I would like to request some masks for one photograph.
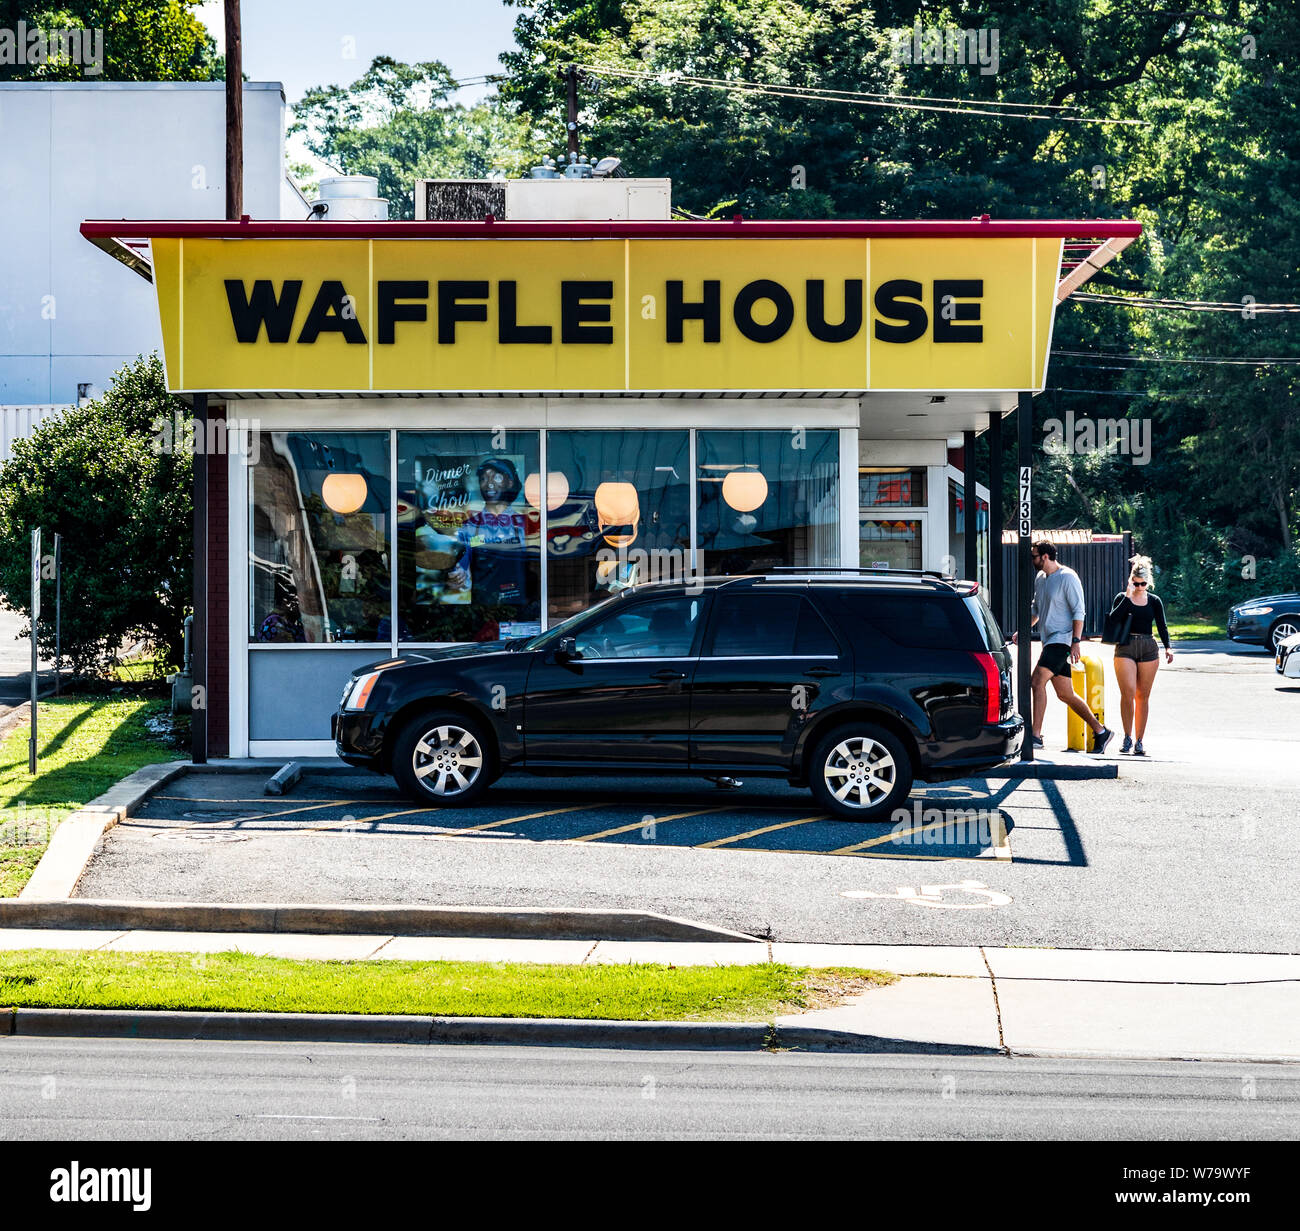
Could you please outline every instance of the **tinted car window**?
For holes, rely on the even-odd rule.
[[[585,659],[686,657],[690,654],[701,609],[700,598],[673,597],[629,605],[575,635],[576,647]]]
[[[872,593],[865,591],[842,593],[837,600],[846,617],[850,636],[853,623],[864,624],[898,645],[913,648],[983,651],[986,647],[984,635],[960,599],[931,593],[899,594]]]
[[[724,592],[717,597],[718,610],[711,654],[716,657],[780,657],[793,655],[838,655],[838,648],[824,621],[806,600],[795,594],[766,594],[749,591],[730,593]]]
[[[839,648],[831,632],[823,618],[807,600],[801,600],[799,619],[796,634],[794,651],[796,655],[817,655],[834,657],[838,656]]]
[[[1001,649],[1004,644],[1004,635],[982,591],[965,599],[966,605],[976,620],[987,646],[991,650]]]

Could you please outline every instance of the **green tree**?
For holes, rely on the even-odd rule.
[[[345,174],[366,174],[378,178],[380,196],[390,201],[390,216],[411,219],[414,212],[413,182],[422,178],[485,178],[493,174],[518,174],[527,162],[524,124],[491,99],[470,108],[448,101],[457,86],[445,64],[435,61],[409,65],[378,56],[359,80],[348,86],[312,87],[296,107],[290,133],[303,132],[307,146],[316,156]]]
[[[54,533],[62,535],[62,649],[76,671],[93,672],[114,663],[126,639],[143,639],[174,664],[180,663],[183,622],[191,593],[192,533],[192,457],[174,423],[188,424],[186,404],[166,393],[162,364],[156,354],[122,366],[101,398],[44,421],[29,438],[15,440],[12,458],[0,469],[0,591],[9,607],[30,614],[30,539],[33,528],[42,529],[44,552],[51,552]],[[47,583],[37,641],[44,656],[54,656],[53,589]]]
[[[27,29],[103,31],[103,72],[87,76],[80,65],[57,60],[40,64],[0,64],[0,80],[177,81],[200,81],[224,79],[224,58],[217,55],[215,42],[195,12],[202,0],[64,0],[54,3],[31,0],[0,0],[0,29],[16,32],[21,21]]]

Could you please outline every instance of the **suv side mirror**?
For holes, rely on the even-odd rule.
[[[555,659],[559,664],[575,659],[579,659],[583,656],[577,648],[576,639],[570,635],[560,639],[555,650]]]

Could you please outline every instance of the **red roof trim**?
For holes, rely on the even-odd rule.
[[[1012,221],[950,220],[920,221],[883,220],[747,221],[641,221],[325,222],[262,220],[229,221],[125,220],[85,220],[79,229],[85,238],[306,238],[327,239],[356,238],[453,238],[462,239],[495,238],[812,238],[889,237],[927,238],[1006,237],[1133,239],[1142,235],[1142,224],[1135,221],[1016,220]]]

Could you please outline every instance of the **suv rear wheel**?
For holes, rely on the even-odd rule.
[[[471,720],[452,712],[433,712],[418,716],[403,729],[393,746],[392,773],[399,786],[411,799],[436,806],[470,805],[481,797],[495,777],[495,765],[489,737]]]
[[[906,799],[913,783],[911,760],[900,738],[882,727],[862,721],[836,728],[817,742],[809,769],[809,782],[814,797],[821,806],[841,819],[861,821],[877,820],[886,817]]]

